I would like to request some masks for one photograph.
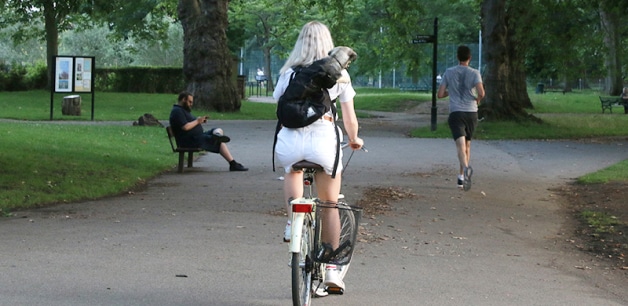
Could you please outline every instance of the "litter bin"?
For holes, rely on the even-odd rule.
[[[536,94],[543,94],[544,92],[544,84],[542,83],[538,83],[536,89]]]
[[[245,99],[245,86],[246,76],[244,75],[238,75],[237,78],[237,85],[238,95],[242,100]]]

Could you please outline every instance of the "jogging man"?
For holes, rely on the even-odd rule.
[[[455,141],[460,168],[457,180],[458,187],[462,188],[466,191],[471,188],[471,177],[473,173],[473,168],[469,165],[470,157],[470,147],[473,134],[478,122],[478,105],[485,95],[482,79],[479,71],[469,66],[471,58],[471,50],[466,46],[459,46],[457,50],[458,65],[447,69],[444,74],[437,94],[438,98],[444,98],[449,96],[449,107],[450,111],[448,123]]]

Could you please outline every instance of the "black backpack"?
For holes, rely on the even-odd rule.
[[[302,67],[295,67],[288,85],[284,93],[279,99],[277,106],[276,114],[279,122],[283,126],[289,128],[299,128],[307,126],[319,119],[330,110],[332,104],[327,89],[310,85],[311,79],[307,76],[300,74],[303,69]]]

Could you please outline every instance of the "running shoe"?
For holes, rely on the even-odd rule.
[[[328,287],[339,288],[343,291],[344,291],[345,287],[345,285],[342,278],[342,270],[341,272],[342,266],[339,265],[327,264],[325,270],[325,280],[324,285]]]
[[[464,187],[463,184],[463,180],[459,178],[457,180],[457,187],[461,189]]]
[[[468,191],[471,187],[472,183],[471,179],[473,172],[473,170],[471,166],[468,166],[463,169],[464,178],[463,183],[463,187],[464,191]]]
[[[292,223],[288,222],[285,227],[284,234],[284,239],[283,237],[284,242],[290,242],[291,238],[291,224]]]

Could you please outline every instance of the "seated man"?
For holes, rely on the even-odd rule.
[[[169,120],[171,126],[179,147],[199,147],[209,152],[218,153],[230,163],[229,171],[247,171],[248,169],[233,159],[225,143],[229,142],[230,138],[224,135],[222,129],[218,128],[214,128],[204,133],[201,124],[207,122],[207,116],[202,116],[197,118],[191,114],[191,110],[193,103],[193,94],[186,92],[181,92],[178,98],[178,104],[173,105]]]

